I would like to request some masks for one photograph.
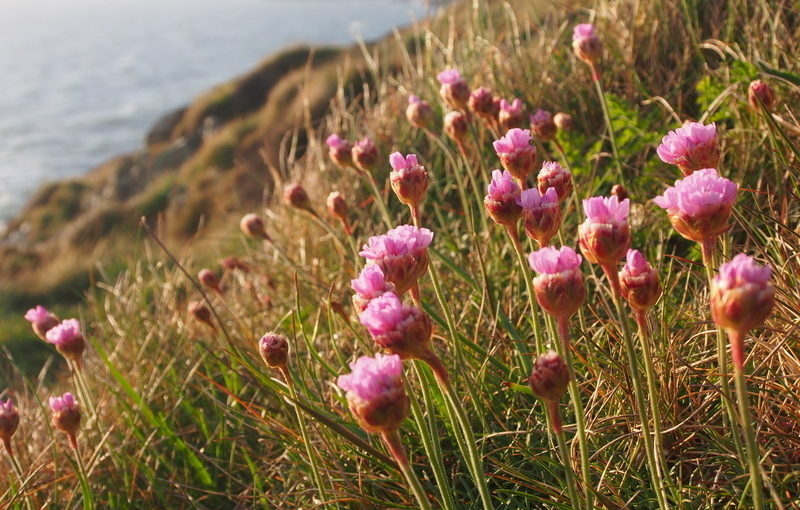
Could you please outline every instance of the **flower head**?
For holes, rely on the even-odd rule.
[[[400,152],[394,152],[389,158],[391,166],[393,170],[390,174],[390,179],[392,187],[400,201],[411,207],[416,207],[424,196],[429,184],[428,174],[425,168],[419,164],[415,154],[409,154],[404,157]]]
[[[458,71],[454,69],[446,69],[438,74],[437,78],[441,85],[440,94],[446,104],[455,109],[465,109],[471,93],[471,90]]]
[[[379,353],[372,357],[364,356],[350,364],[351,373],[339,376],[337,380],[338,387],[347,392],[349,408],[362,427],[369,432],[377,433],[396,430],[408,414],[409,400],[405,393],[402,377],[402,363],[398,355],[384,355]]]
[[[421,129],[427,127],[433,121],[433,111],[429,103],[412,94],[408,99],[408,105],[406,111],[407,120],[414,126]]]
[[[531,115],[529,119],[532,133],[536,137],[544,141],[548,141],[554,139],[558,129],[554,121],[553,116],[548,110],[538,109],[535,114]]]
[[[220,287],[220,280],[218,276],[212,271],[206,268],[203,268],[198,273],[198,281],[206,287],[219,293],[223,293]]]
[[[715,124],[704,125],[696,122],[688,122],[681,127],[668,133],[663,139],[657,150],[660,159],[666,163],[677,165],[684,175],[688,176],[695,171],[706,168],[716,168],[720,158],[720,154],[717,145],[717,134]]]
[[[289,343],[285,336],[272,332],[268,332],[259,339],[259,353],[266,365],[272,368],[280,368],[286,366],[288,359]]]
[[[667,189],[664,194],[654,199],[655,204],[666,210],[673,227],[685,238],[699,242],[714,238],[730,229],[728,222],[738,189],[737,184],[718,175],[717,170],[708,168],[699,170],[684,178],[675,182],[675,186]]]
[[[603,266],[614,266],[625,254],[630,244],[630,228],[627,220],[630,202],[628,198],[621,201],[615,195],[608,197],[594,197],[583,200],[583,204],[586,220],[579,227],[579,240],[582,252],[590,262],[599,264]]]
[[[628,249],[625,266],[619,273],[619,280],[622,294],[632,307],[639,310],[646,310],[655,304],[661,295],[661,289],[658,272],[650,266],[640,251]]]
[[[497,223],[501,225],[508,226],[515,224],[521,215],[521,208],[519,204],[520,193],[520,187],[514,179],[511,173],[507,171],[494,170],[492,173],[492,179],[488,187],[488,193],[485,198],[484,204],[491,218]]]
[[[214,330],[215,328],[211,319],[211,312],[210,310],[203,301],[191,301],[187,308],[188,313],[196,320],[205,324]]]
[[[398,295],[404,294],[426,271],[429,259],[427,249],[431,242],[434,234],[430,230],[409,225],[404,225],[392,229],[384,235],[371,237],[363,247],[360,255],[366,258],[370,263],[379,265],[387,280],[394,284]]]
[[[240,221],[240,228],[243,233],[249,237],[259,238],[267,240],[271,240],[266,232],[264,222],[257,214],[250,213],[243,216]]]
[[[574,121],[572,116],[564,112],[557,112],[554,117],[553,120],[558,129],[563,130],[571,130],[574,126]]]
[[[542,195],[537,188],[523,190],[520,196],[519,204],[522,208],[522,215],[527,235],[538,242],[540,246],[545,246],[557,232],[561,223],[561,214],[558,197],[555,189],[551,187]]]
[[[375,264],[368,264],[362,270],[358,278],[351,280],[351,286],[355,292],[353,299],[354,306],[358,313],[364,312],[369,302],[387,292],[394,292],[396,287],[390,282],[386,281],[384,274],[380,266]]]
[[[340,220],[343,224],[347,225],[347,214],[348,208],[347,203],[343,195],[339,191],[334,191],[329,194],[326,200],[326,204],[328,211],[331,216]]]
[[[499,113],[499,104],[495,104],[493,94],[491,90],[485,87],[481,87],[472,91],[469,98],[468,105],[471,111],[486,119],[492,119]]]
[[[67,392],[62,396],[49,398],[49,404],[53,414],[52,423],[55,428],[67,434],[73,448],[77,448],[77,444],[75,438],[80,425],[81,417],[79,405],[71,393]]]
[[[351,153],[353,161],[358,168],[365,172],[373,171],[378,160],[378,151],[376,145],[368,136],[356,142],[352,149]]]
[[[758,265],[753,258],[743,254],[739,254],[730,261],[720,266],[718,274],[714,277],[711,287],[711,306],[712,316],[717,325],[741,336],[751,329],[760,326],[769,314],[774,304],[774,288],[770,282],[771,267]],[[742,345],[732,345],[733,360],[741,366],[743,362]]]
[[[551,187],[555,189],[560,201],[564,201],[570,194],[573,188],[572,177],[571,173],[557,162],[553,161],[545,161],[537,177],[537,182],[540,193],[545,193],[547,189]]]
[[[501,99],[499,104],[500,108],[498,114],[498,120],[502,128],[507,130],[515,128],[520,128],[524,126],[525,122],[524,106],[522,102],[519,98],[514,98],[512,102],[509,102],[504,99]]]
[[[549,351],[536,358],[528,381],[535,396],[546,402],[559,402],[566,392],[569,381],[569,371],[563,358],[557,353],[553,351]]]
[[[531,266],[538,274],[533,281],[536,298],[541,307],[550,314],[558,318],[570,318],[585,301],[586,293],[582,275],[580,271],[581,257],[572,248],[564,246],[559,249],[552,247],[545,247],[529,255],[529,262]]]
[[[772,111],[775,105],[775,95],[773,89],[768,84],[761,80],[755,80],[750,83],[748,89],[748,102],[753,109],[759,112],[762,106],[768,112]]]
[[[10,399],[6,400],[0,400],[0,440],[4,445],[8,453],[12,455],[11,445],[10,440],[17,430],[20,420],[18,412],[12,401]]]
[[[29,310],[25,313],[24,318],[30,322],[34,331],[40,338],[44,339],[47,331],[59,324],[57,317],[50,312],[44,307],[38,304],[37,306]]]
[[[359,320],[368,330],[376,343],[391,353],[399,355],[401,359],[428,359],[430,352],[430,338],[432,331],[431,319],[415,306],[405,306],[393,292],[386,292],[380,296],[370,301],[365,310],[359,314]]]
[[[443,125],[445,133],[458,143],[463,141],[468,129],[469,121],[467,115],[461,111],[450,111],[445,115]]]
[[[590,24],[580,24],[574,27],[572,42],[573,49],[578,57],[585,62],[593,66],[599,61],[602,53],[602,43],[596,33],[594,25]]]
[[[337,134],[331,134],[326,140],[326,144],[328,148],[329,157],[338,165],[344,168],[352,167],[352,156],[351,152],[353,147],[351,143]]]
[[[76,363],[80,363],[80,359],[85,347],[85,341],[80,329],[80,322],[76,319],[69,319],[63,321],[59,324],[48,331],[45,336],[46,341],[54,345],[59,352],[66,358]]]
[[[306,211],[313,212],[310,200],[305,190],[301,185],[294,183],[295,184],[290,184],[284,187],[283,194],[284,202],[292,207]]]
[[[493,146],[504,168],[520,181],[524,182],[527,177],[533,170],[536,164],[536,148],[532,144],[532,139],[530,131],[517,128],[512,128],[501,138],[493,142]]]

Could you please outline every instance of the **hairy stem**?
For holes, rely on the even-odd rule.
[[[553,430],[557,438],[558,445],[562,460],[566,482],[571,504],[573,510],[580,510],[581,506],[580,501],[576,487],[573,470],[570,458],[570,452],[566,442],[565,435],[561,426],[561,418],[559,408],[559,404],[556,400],[552,402],[546,402],[545,406],[550,417]]]
[[[422,510],[432,510],[421,484],[409,462],[400,438],[399,431],[396,429],[390,432],[385,432],[381,433],[381,438],[398,464],[408,483]]]

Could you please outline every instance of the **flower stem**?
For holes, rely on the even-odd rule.
[[[421,484],[409,462],[400,438],[399,431],[396,429],[389,432],[382,432],[381,437],[390,452],[397,462],[422,510],[432,510]]]
[[[565,435],[561,426],[561,418],[559,408],[559,404],[556,400],[552,402],[546,402],[545,406],[550,417],[553,430],[557,438],[558,445],[562,459],[568,492],[573,510],[580,510],[580,502],[575,482],[573,470],[571,464],[569,448],[566,443]]]
[[[727,344],[724,332],[720,327],[717,331],[717,352],[719,375],[719,381],[722,394],[721,398],[723,406],[727,414],[727,425],[733,430],[732,434],[737,453],[740,459],[744,459],[744,452],[739,431],[734,426],[738,421],[735,409],[733,405],[733,399],[729,381],[729,377],[727,355]],[[715,258],[715,250],[716,244],[715,239],[708,239],[701,244],[703,261],[710,290],[714,278]]]
[[[70,444],[75,455],[77,469],[77,473],[80,482],[83,499],[83,506],[84,510],[93,510],[95,507],[94,500],[88,480],[88,473],[81,457],[77,443],[74,436],[70,434],[69,437]]]
[[[638,366],[636,362],[636,353],[627,316],[623,308],[617,271],[613,267],[603,266],[603,270],[612,287],[612,295],[619,321],[621,325],[630,374],[634,386],[635,406],[641,426],[645,450],[652,483],[655,489],[659,507],[663,510],[668,510],[665,487],[656,457],[650,432],[648,416],[646,412],[647,406]]]
[[[752,418],[744,371],[743,359],[734,359],[734,372],[736,392],[741,425],[744,430],[751,483],[751,491],[754,510],[760,510],[763,506],[763,488],[762,473],[760,463],[760,455],[752,422]],[[732,345],[743,342],[744,333],[731,331],[729,334]]]
[[[393,223],[385,201],[378,185],[372,173],[370,172],[366,172],[368,182],[372,190],[375,200],[377,206],[384,222],[389,229],[393,228]]]
[[[614,131],[612,126],[606,99],[602,84],[599,75],[593,67],[593,79],[600,101],[604,117],[615,162],[618,172],[620,182],[624,181],[623,176],[623,171],[621,161],[619,156]]]
[[[531,321],[537,354],[544,352],[542,342],[541,325],[539,319],[539,315],[541,311],[536,301],[533,287],[531,271],[525,257],[519,234],[515,225],[507,225],[506,230],[513,243],[517,258],[518,263],[524,279],[530,308]],[[527,376],[530,372],[532,367],[529,357],[525,355],[524,346],[517,345],[517,350],[519,351],[524,375]]]
[[[586,501],[586,508],[593,509],[592,487],[588,446],[585,428],[585,415],[576,376],[571,350],[571,344],[569,334],[569,318],[560,316],[557,321],[557,326],[560,342],[555,343],[560,346],[561,353],[569,372],[569,381],[568,388],[573,406],[575,417],[577,435],[581,459],[581,471]]]

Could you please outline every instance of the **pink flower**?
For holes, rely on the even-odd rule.
[[[514,100],[510,103],[504,99],[501,99],[500,104],[500,109],[498,113],[498,120],[502,128],[508,130],[514,128],[522,128],[525,122],[525,117],[523,109],[524,105],[520,99],[514,97]]]
[[[720,154],[717,145],[717,136],[715,124],[705,125],[694,122],[689,122],[665,136],[657,149],[657,153],[662,161],[669,164],[677,165],[686,177],[695,171],[706,168],[716,168],[720,158]]]
[[[751,82],[748,88],[748,101],[751,107],[756,111],[760,111],[762,105],[767,112],[772,111],[775,105],[775,95],[773,89],[766,83],[761,80],[756,80]]]
[[[77,448],[75,436],[80,425],[81,417],[80,410],[77,402],[71,393],[67,392],[60,397],[50,397],[49,404],[53,413],[52,423],[55,428],[67,434],[73,448]]]
[[[585,62],[593,66],[599,61],[602,53],[602,44],[595,31],[595,27],[591,24],[580,24],[574,27],[572,42],[573,49],[578,57]]]
[[[774,288],[770,282],[771,267],[758,265],[754,259],[744,254],[739,254],[730,261],[720,266],[719,271],[713,280],[711,288],[711,305],[712,315],[717,325],[740,336],[763,323],[774,305]],[[743,352],[734,352],[734,361],[743,363]]]
[[[495,104],[493,95],[491,90],[485,87],[481,87],[472,91],[468,103],[469,108],[478,115],[486,119],[493,119],[499,112],[498,105]]]
[[[493,146],[504,168],[520,181],[524,182],[528,175],[532,172],[536,162],[536,148],[531,143],[532,140],[530,131],[517,128],[512,128],[503,137],[493,142]]]
[[[10,441],[17,429],[20,421],[18,412],[12,401],[10,400],[0,400],[0,440],[4,445],[9,455],[13,455]]]
[[[47,331],[59,324],[56,316],[51,313],[44,307],[38,304],[37,306],[27,311],[23,317],[30,322],[31,322],[33,330],[40,338],[44,339]]]
[[[653,200],[659,207],[666,209],[673,227],[684,237],[701,243],[719,236],[730,228],[728,222],[739,185],[718,175],[716,170],[711,168],[698,170],[681,180],[677,180],[674,187],[667,188],[663,195],[657,197]]]
[[[538,188],[541,193],[545,193],[548,188],[555,188],[560,201],[564,201],[569,196],[573,189],[572,176],[570,172],[562,167],[558,162],[552,161],[546,161],[543,165],[537,177]]]
[[[326,144],[329,148],[329,157],[337,164],[342,167],[347,168],[352,167],[352,144],[348,141],[344,139],[337,134],[331,134],[326,140]]]
[[[394,169],[390,174],[390,179],[392,187],[401,202],[413,208],[416,207],[424,196],[429,184],[428,174],[425,168],[419,164],[416,155],[410,154],[404,157],[401,153],[395,151],[389,158],[391,167]]]
[[[395,288],[393,284],[385,280],[384,274],[379,265],[373,264],[368,264],[362,270],[358,278],[351,280],[351,286],[355,292],[353,299],[354,306],[358,313],[363,312],[371,300],[381,296],[387,292],[394,292]]]
[[[429,359],[431,354],[430,345],[430,338],[432,331],[431,319],[416,307],[403,305],[399,298],[392,292],[387,292],[371,301],[359,316],[359,320],[369,331],[376,343],[391,353],[399,355],[401,359]]]
[[[661,287],[657,271],[648,264],[641,252],[629,249],[626,257],[627,263],[619,273],[619,280],[622,294],[633,308],[639,310],[646,310],[657,302],[661,294]]]
[[[338,387],[347,392],[349,408],[364,429],[370,432],[378,433],[396,430],[408,414],[409,400],[405,393],[402,377],[402,363],[398,355],[384,355],[379,353],[372,357],[362,356],[355,362],[350,364],[351,373],[339,376],[337,380]]]
[[[627,221],[630,199],[619,200],[615,195],[608,197],[594,197],[583,200],[583,204],[586,220],[579,227],[579,240],[582,253],[590,262],[609,267],[616,266],[617,262],[625,255],[630,244],[630,228]]]
[[[289,346],[288,341],[284,335],[279,334],[272,332],[267,332],[259,341],[259,353],[266,365],[272,368],[279,368],[287,366]]]
[[[538,242],[540,246],[546,246],[559,229],[561,221],[561,214],[558,197],[555,188],[548,188],[543,195],[535,188],[522,191],[518,204],[522,207],[522,215],[527,235]]]
[[[541,307],[556,318],[567,319],[573,315],[585,301],[586,293],[582,275],[580,271],[581,257],[571,248],[565,246],[558,249],[551,247],[545,247],[529,255],[529,262],[531,266],[538,274],[533,281],[536,298]]]
[[[45,336],[46,341],[56,346],[56,349],[66,358],[80,365],[80,359],[85,347],[85,341],[80,330],[80,322],[76,319],[69,319],[62,322],[48,331]]]
[[[531,129],[534,136],[544,141],[548,141],[554,139],[558,129],[554,121],[553,116],[550,112],[542,109],[538,109],[537,112],[529,117]]]
[[[374,142],[370,138],[366,137],[357,142],[352,148],[351,154],[353,162],[355,163],[358,168],[365,172],[372,171],[374,168],[378,160],[378,151]]]
[[[433,121],[433,111],[429,103],[412,94],[408,99],[408,105],[406,111],[407,120],[414,126],[421,129],[426,127]]]
[[[394,284],[398,295],[403,295],[426,271],[429,260],[427,249],[431,242],[434,234],[430,230],[409,225],[404,225],[392,229],[384,235],[371,237],[363,247],[360,255],[366,258],[369,262],[380,266],[387,280]]]
[[[514,225],[521,215],[521,208],[518,203],[520,196],[520,188],[510,172],[506,171],[494,170],[492,173],[492,180],[488,186],[488,193],[485,198],[484,203],[488,213],[493,220],[500,225],[509,226]]]
[[[451,108],[458,109],[465,109],[471,93],[470,89],[458,71],[454,69],[446,69],[438,74],[437,78],[441,85],[440,94],[443,99]]]

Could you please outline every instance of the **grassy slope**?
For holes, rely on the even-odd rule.
[[[337,188],[349,198],[356,230],[353,241],[277,204],[269,209],[269,230],[292,261],[290,265],[271,248],[240,238],[232,216],[204,250],[177,251],[191,274],[204,262],[234,253],[250,264],[250,272],[225,275],[226,297],[210,297],[222,323],[214,333],[186,317],[186,302],[199,296],[189,280],[149,242],[144,256],[112,285],[101,285],[85,311],[93,348],[87,358],[87,375],[102,426],[83,430],[81,447],[93,471],[91,490],[103,505],[123,508],[256,507],[308,508],[321,502],[295,416],[279,376],[261,367],[254,345],[264,330],[279,329],[293,340],[291,368],[303,402],[314,414],[309,431],[326,496],[346,509],[414,506],[399,473],[381,457],[381,443],[357,428],[333,382],[355,356],[375,351],[350,309],[348,281],[360,266],[350,249],[385,229],[362,181],[331,166],[320,143],[329,132],[375,137],[384,156],[393,150],[418,153],[434,179],[423,209],[423,223],[436,232],[434,259],[460,334],[456,345],[450,340],[428,278],[423,280],[423,302],[437,323],[433,344],[453,374],[476,429],[498,508],[533,508],[564,505],[560,466],[551,461],[541,408],[523,388],[504,384],[523,381],[513,340],[533,345],[523,284],[510,246],[500,229],[486,220],[480,201],[489,169],[498,165],[490,145],[492,135],[477,124],[464,156],[448,140],[414,130],[402,120],[406,96],[412,92],[438,104],[434,74],[450,64],[459,68],[472,86],[488,85],[506,97],[519,96],[530,106],[573,113],[577,127],[559,136],[575,176],[577,197],[607,193],[613,183],[623,181],[633,199],[634,246],[642,249],[663,275],[665,294],[653,311],[654,339],[668,465],[687,508],[733,508],[742,497],[744,472],[722,420],[715,382],[715,338],[705,302],[706,286],[696,247],[674,235],[665,218],[648,200],[677,178],[675,169],[660,163],[653,151],[661,135],[685,118],[715,120],[722,135],[722,173],[742,184],[733,229],[725,237],[726,257],[742,250],[774,265],[778,303],[768,323],[747,339],[755,371],[750,383],[760,438],[775,493],[786,503],[797,499],[799,373],[798,344],[798,171],[792,148],[772,125],[746,107],[745,90],[762,65],[796,74],[797,13],[734,0],[695,10],[692,2],[630,2],[622,0],[602,3],[593,16],[606,45],[603,70],[625,173],[618,175],[610,161],[600,108],[585,66],[572,57],[568,44],[570,28],[588,15],[578,8],[531,9],[528,2],[474,11],[464,3],[453,16],[422,24],[392,58],[376,50],[368,57],[374,85],[350,102],[340,88],[321,127],[308,127],[309,151],[295,159],[287,138],[271,174],[281,181],[302,180],[320,211],[327,193]],[[598,491],[610,507],[650,508],[656,505],[642,455],[629,435],[631,391],[609,297],[599,271],[584,263],[590,298],[572,329]],[[47,390],[26,390],[18,377],[13,384],[25,418],[16,442],[22,464],[32,475],[34,501],[74,508],[81,497],[61,439],[51,435],[45,410],[36,403]],[[478,498],[443,416],[440,394],[409,371],[414,395],[426,394],[425,410],[438,417],[434,425],[460,507],[478,508]],[[428,493],[437,495],[414,421],[407,421],[401,432]],[[792,124],[798,74],[768,78],[781,99],[778,115]],[[572,204],[565,209],[564,242],[574,246],[579,215]],[[386,195],[394,218],[401,224],[411,219],[393,196]],[[375,176],[385,184],[385,170]]]

